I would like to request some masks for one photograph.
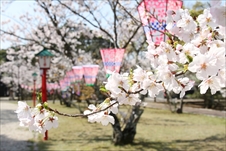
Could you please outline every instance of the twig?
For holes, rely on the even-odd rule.
[[[114,105],[118,103],[117,101],[107,107],[103,109],[99,110],[96,111],[85,115],[83,114],[76,114],[72,115],[72,114],[63,113],[59,112],[56,108],[55,110],[49,107],[48,108],[49,111],[52,111],[58,114],[59,115],[71,117],[85,117],[98,113],[106,110]]]
[[[129,91],[127,92],[123,87],[119,86],[119,88],[123,91],[128,94],[136,94],[141,92],[142,91],[144,90],[142,89],[141,89],[137,91],[133,92]]]

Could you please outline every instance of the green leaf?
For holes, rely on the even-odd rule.
[[[183,70],[184,74],[188,69],[188,64],[185,64]]]
[[[193,59],[190,55],[186,55],[187,59],[188,59],[189,63],[193,61]]]
[[[104,86],[100,86],[100,89],[99,90],[103,92],[108,92],[108,91]]]
[[[46,102],[44,102],[43,105],[44,108],[47,109],[48,109],[48,103]]]

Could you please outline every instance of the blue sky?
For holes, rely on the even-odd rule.
[[[25,13],[26,12],[32,13],[33,11],[33,7],[34,1],[32,0],[2,0],[2,2],[1,3],[5,1],[11,1],[13,2],[2,9],[6,9],[4,13],[1,13],[1,17],[0,19],[1,21],[11,19],[12,21],[19,22],[19,20],[14,19],[19,17],[17,16],[21,16],[20,15]],[[188,7],[193,5],[196,1],[197,0],[185,0],[184,3],[185,6]],[[0,49],[9,47],[9,43],[5,42],[4,43],[1,41],[0,45]],[[207,0],[201,0],[204,1],[209,1]],[[2,5],[1,6],[2,8]]]

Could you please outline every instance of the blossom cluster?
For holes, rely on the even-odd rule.
[[[167,18],[167,28],[171,34],[173,34],[178,37],[182,41],[186,44],[179,44],[175,45],[175,51],[173,51],[173,55],[171,53],[171,57],[174,56],[174,60],[167,60],[169,61],[173,61],[174,65],[176,64],[181,64],[187,68],[185,69],[195,74],[197,79],[201,81],[199,85],[201,94],[207,93],[206,92],[209,87],[212,95],[213,94],[225,87],[225,37],[225,25],[226,27],[225,19],[225,15],[226,11],[225,6],[215,6],[204,10],[203,14],[199,15],[196,21],[192,18],[187,10],[178,9],[178,11],[171,13],[172,15]],[[221,20],[217,18],[224,18]]]
[[[108,125],[108,123],[114,124],[115,123],[114,118],[110,115],[108,115],[112,112],[113,114],[117,114],[118,112],[118,105],[116,101],[111,101],[108,97],[106,100],[96,107],[95,105],[91,104],[88,106],[88,110],[86,110],[84,111],[84,115],[88,115],[88,121],[92,123],[95,122],[101,123],[103,125]]]
[[[18,107],[15,113],[17,113],[17,116],[20,122],[20,126],[24,126],[29,128],[30,131],[35,131],[43,134],[48,130],[52,128],[57,128],[58,126],[58,117],[56,117],[54,112],[50,112],[50,111],[44,108],[45,106],[47,109],[47,104],[41,105],[42,104],[37,104],[35,108],[32,109],[26,102],[18,101]]]

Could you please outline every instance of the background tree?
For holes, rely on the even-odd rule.
[[[0,64],[4,63],[4,61],[5,63],[7,59],[6,58],[6,54],[7,56],[6,52],[7,51],[3,49],[1,50],[0,51]]]

